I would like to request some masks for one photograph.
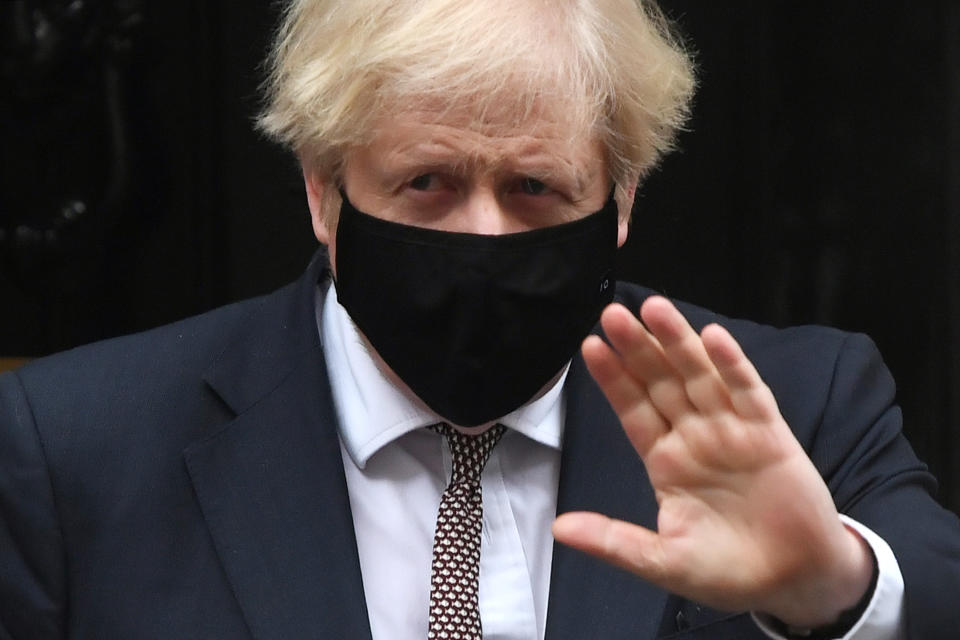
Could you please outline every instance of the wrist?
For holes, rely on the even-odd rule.
[[[879,578],[879,566],[874,556],[874,565],[873,577],[866,591],[855,606],[842,612],[834,622],[828,625],[814,628],[800,628],[791,626],[775,619],[767,620],[777,633],[791,640],[833,640],[846,636],[863,616],[870,604]]]
[[[856,547],[851,550],[853,557],[852,568],[840,585],[836,598],[819,610],[820,615],[811,618],[811,622],[790,624],[773,616],[765,616],[767,624],[780,635],[790,639],[821,640],[840,638],[846,635],[862,617],[869,606],[877,586],[879,575],[879,565],[876,557],[869,545],[859,534],[849,527],[845,527],[847,534],[853,538],[852,542],[864,552],[864,557],[859,557],[860,552]]]
[[[823,566],[801,583],[793,583],[792,593],[783,592],[778,596],[779,610],[766,610],[769,616],[795,629],[811,629],[830,626],[845,613],[855,608],[865,597],[869,602],[869,596],[872,591],[871,584],[875,584],[876,559],[868,543],[853,529],[840,522],[840,536],[833,548],[838,549],[829,559],[825,558]]]

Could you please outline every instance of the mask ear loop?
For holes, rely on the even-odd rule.
[[[604,206],[609,206],[611,202],[616,202],[616,192],[618,184],[614,182],[611,187],[610,192]]]
[[[616,264],[610,268],[602,275],[598,284],[598,294],[603,296],[610,287],[615,287],[616,279]],[[603,209],[612,206],[619,219],[618,206],[616,200],[616,194],[617,184],[615,181],[611,187],[610,193]]]
[[[347,195],[342,181],[337,181],[337,190],[341,198],[341,205],[339,214],[340,220],[342,218],[345,207],[355,211],[356,210]],[[334,290],[336,290],[338,285],[336,273],[336,269],[330,269],[330,277],[333,284]],[[338,232],[339,234],[339,219],[338,222]]]
[[[340,182],[338,182],[337,187],[338,192],[341,197],[342,201],[351,205],[352,207],[352,203],[347,196],[344,185]]]

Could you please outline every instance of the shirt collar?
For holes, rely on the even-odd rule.
[[[333,396],[339,419],[341,439],[355,464],[362,469],[373,454],[392,441],[413,430],[443,421],[407,390],[396,386],[378,367],[360,334],[347,313],[337,299],[335,288],[332,282],[325,292],[319,287],[316,298],[317,320],[325,355]],[[566,366],[553,385],[539,397],[496,421],[546,446],[557,449],[561,446],[564,406],[562,389],[568,370]],[[483,426],[471,429],[463,428],[465,432],[483,431]]]

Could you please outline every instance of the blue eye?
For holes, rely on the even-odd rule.
[[[541,195],[547,192],[549,189],[546,184],[545,184],[539,180],[531,178],[523,178],[520,183],[520,188],[523,193],[529,195]]]

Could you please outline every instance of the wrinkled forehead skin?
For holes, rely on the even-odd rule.
[[[540,98],[526,106],[508,98],[481,104],[461,99],[446,101],[436,97],[407,96],[398,98],[393,109],[384,109],[373,119],[357,146],[364,146],[374,140],[392,136],[400,128],[410,123],[430,125],[437,135],[461,133],[463,138],[473,138],[484,143],[474,148],[466,146],[465,163],[473,160],[473,153],[491,156],[485,159],[492,161],[497,153],[507,154],[528,151],[530,147],[548,147],[552,153],[571,155],[604,150],[598,130],[580,120],[568,101],[560,97]]]

